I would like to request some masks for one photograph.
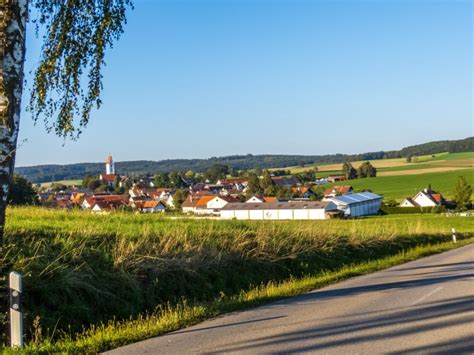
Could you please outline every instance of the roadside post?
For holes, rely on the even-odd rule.
[[[453,242],[456,243],[457,243],[456,235],[456,231],[455,228],[452,228],[452,234]]]
[[[10,272],[9,277],[9,284],[10,306],[10,333],[11,347],[18,347],[22,348],[24,344],[23,341],[23,316],[21,308],[22,281],[22,277],[20,273],[16,272]]]

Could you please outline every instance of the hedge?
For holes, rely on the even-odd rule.
[[[408,214],[431,213],[443,213],[447,211],[446,207],[444,206],[422,207],[401,207],[397,206],[393,207],[386,206],[382,206],[381,211],[385,214]]]

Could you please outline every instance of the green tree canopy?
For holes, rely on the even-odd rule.
[[[15,174],[12,180],[10,192],[8,198],[8,203],[14,205],[31,205],[37,203],[37,194],[32,185],[28,180],[21,176]]]
[[[213,183],[220,179],[225,179],[229,173],[229,166],[221,164],[214,164],[205,172],[204,177],[206,179]]]
[[[347,180],[351,180],[357,178],[357,172],[350,162],[344,162],[342,168],[342,172],[345,176]]]
[[[254,195],[259,195],[263,193],[263,190],[260,185],[260,180],[257,174],[250,172],[248,175],[248,182],[246,194],[247,197],[250,197]]]
[[[127,8],[132,6],[131,0],[73,0],[69,1],[55,0],[31,0],[30,4],[38,10],[39,18],[34,20],[38,28],[42,28],[46,33],[43,37],[42,53],[34,77],[29,108],[32,112],[35,121],[42,118],[48,131],[53,131],[59,136],[75,138],[81,133],[81,129],[88,124],[91,111],[94,106],[99,108],[102,102],[100,98],[102,87],[102,68],[105,64],[105,52],[108,47],[112,47],[115,40],[119,38],[123,31],[123,26],[126,21],[125,14]]]
[[[458,209],[465,209],[469,208],[471,204],[472,188],[468,183],[464,176],[459,176],[453,190],[453,198],[456,203]]]
[[[357,170],[357,174],[358,178],[364,178],[371,177],[375,177],[377,172],[376,168],[368,161],[367,161],[362,164],[361,164]]]

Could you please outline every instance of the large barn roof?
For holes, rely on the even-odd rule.
[[[352,204],[382,199],[383,197],[373,193],[369,192],[364,192],[360,193],[356,193],[335,197],[332,200],[340,203],[349,205]]]
[[[328,201],[293,201],[291,202],[277,202],[249,203],[229,203],[221,209],[223,210],[271,210],[294,209],[325,209],[330,202]]]

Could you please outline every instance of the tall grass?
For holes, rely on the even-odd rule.
[[[117,214],[98,216],[79,211],[58,211],[35,208],[10,208],[7,215],[6,242],[0,261],[1,274],[5,275],[8,268],[23,272],[27,331],[30,340],[42,329],[42,339],[74,339],[76,333],[112,319],[120,320],[138,316],[147,311],[151,312],[161,305],[193,304],[235,297],[268,282],[280,283],[291,278],[300,278],[395,254],[418,245],[435,244],[450,240],[451,227],[455,227],[463,238],[473,235],[474,227],[472,219],[434,215],[389,216],[356,220],[345,220],[273,222],[255,222],[173,219],[152,215]]]

